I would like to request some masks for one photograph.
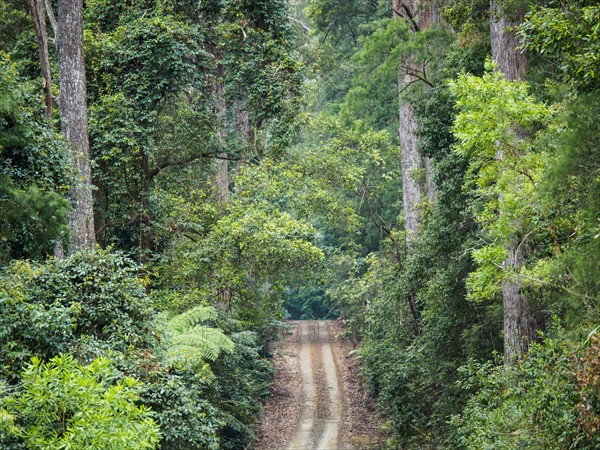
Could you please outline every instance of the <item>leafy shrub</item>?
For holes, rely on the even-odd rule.
[[[160,444],[161,450],[213,450],[219,448],[219,439],[216,431],[225,424],[219,418],[219,410],[206,399],[206,393],[208,381],[203,376],[191,371],[177,373],[161,372],[154,373],[150,378],[141,395],[142,401],[145,405],[152,408],[155,421],[159,424],[163,438]]]
[[[15,377],[33,355],[48,359],[62,352],[73,352],[91,359],[101,353],[111,350],[126,352],[151,346],[157,339],[150,302],[140,281],[137,277],[137,269],[134,263],[121,254],[108,251],[80,253],[62,261],[50,260],[45,263],[14,262],[0,278],[0,374],[10,379]]]
[[[53,250],[53,240],[66,233],[66,215],[67,202],[59,193],[54,191],[57,185],[65,185],[66,159],[63,144],[53,129],[52,125],[43,115],[36,86],[20,77],[17,70],[18,65],[0,50],[0,211],[0,262],[5,263],[11,258],[42,258]]]
[[[546,339],[543,345],[533,345],[527,357],[518,365],[510,367],[502,366],[495,367],[491,364],[472,364],[463,368],[463,373],[468,375],[461,383],[464,388],[472,389],[474,385],[479,387],[477,394],[471,397],[463,413],[453,419],[453,424],[458,428],[462,443],[468,449],[518,449],[525,448],[533,450],[574,448],[591,450],[599,448],[600,440],[596,433],[589,433],[593,428],[594,417],[598,416],[598,387],[582,380],[592,380],[584,375],[583,367],[593,363],[599,352],[597,339],[588,349],[567,336]]]
[[[68,448],[75,450],[98,448],[105,450],[132,450],[155,449],[160,437],[158,427],[152,419],[150,411],[144,406],[136,406],[139,396],[140,383],[129,377],[121,378],[107,359],[99,358],[86,366],[79,365],[71,356],[61,355],[44,364],[39,358],[34,358],[22,375],[23,389],[1,400],[4,408],[0,417],[0,429],[4,432],[0,437],[0,443],[5,450],[19,448],[18,439],[30,449]]]
[[[237,349],[233,352],[225,354],[214,363],[213,368],[216,378],[209,391],[208,396],[220,410],[219,418],[226,424],[218,430],[221,438],[221,448],[227,450],[233,450],[247,447],[254,436],[252,428],[261,410],[261,404],[270,394],[270,382],[274,372],[271,362],[261,357],[260,353],[261,349],[260,340],[257,333],[245,331],[231,334],[230,337]]]
[[[66,232],[66,217],[67,201],[54,191],[41,189],[34,185],[30,186],[26,189],[20,189],[7,177],[0,174],[0,209],[2,213],[0,220],[0,261],[13,257],[21,257],[25,256],[39,258],[52,250],[53,240]]]
[[[177,332],[168,335],[174,339],[167,343],[165,366],[149,375],[150,384],[143,390],[142,401],[153,409],[156,421],[160,424],[163,437],[160,448],[166,450],[235,449],[246,448],[254,436],[252,426],[261,409],[261,402],[270,394],[269,387],[273,372],[272,364],[260,355],[261,346],[258,334],[246,331],[232,332],[239,322],[229,320],[224,322],[226,335],[219,329],[210,327],[204,324],[216,318],[216,311],[211,307],[200,306],[174,317],[168,324]],[[177,351],[183,353],[175,358]]]

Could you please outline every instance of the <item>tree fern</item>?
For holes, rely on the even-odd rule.
[[[183,332],[194,326],[217,318],[217,313],[216,309],[210,306],[203,306],[197,306],[185,312],[175,316],[169,321],[169,325],[172,330],[179,332]]]
[[[222,352],[232,352],[235,347],[234,342],[225,335],[222,330],[205,325],[203,323],[216,318],[218,313],[212,306],[198,306],[174,317],[167,323],[172,334],[172,344],[168,353],[171,363],[175,365],[182,363],[197,365],[204,365],[204,370],[210,375],[210,369],[204,364],[206,360],[215,361]]]

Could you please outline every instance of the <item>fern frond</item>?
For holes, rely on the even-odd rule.
[[[204,361],[198,353],[197,347],[176,346],[169,349],[166,358],[170,366],[183,369],[193,367],[196,373],[208,384],[212,383],[216,378],[209,364]]]
[[[215,361],[222,352],[232,352],[235,348],[235,343],[220,329],[204,325],[203,323],[217,318],[217,310],[210,306],[198,306],[174,317],[167,323],[171,331],[172,345],[169,351],[169,359],[172,363],[177,365],[185,361],[197,365],[206,360]]]
[[[173,317],[169,322],[169,327],[175,331],[182,332],[194,326],[210,320],[215,320],[217,317],[217,312],[214,307],[201,305],[193,308],[183,313]]]
[[[196,349],[197,354],[202,358],[213,361],[218,357],[221,352],[232,352],[236,344],[219,329],[198,325],[183,332],[173,335],[173,342],[175,346],[183,346]]]

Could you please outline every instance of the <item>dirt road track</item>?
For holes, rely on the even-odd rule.
[[[384,438],[375,423],[372,403],[365,395],[361,385],[357,380],[355,363],[347,356],[352,344],[340,338],[342,327],[337,321],[292,321],[292,333],[274,348],[274,359],[277,371],[273,391],[273,399],[266,405],[265,412],[254,448],[258,450],[354,450],[384,448]]]
[[[331,338],[328,324],[323,321],[315,322],[311,321],[301,323],[297,326],[295,334],[299,345],[300,375],[303,387],[303,400],[299,427],[288,446],[287,450],[313,449],[326,450],[339,448],[338,442],[343,420],[343,399],[340,393],[338,374],[331,348],[330,342]]]

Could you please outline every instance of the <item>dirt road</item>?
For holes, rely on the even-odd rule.
[[[326,450],[338,448],[338,441],[343,421],[343,399],[340,393],[338,374],[330,345],[330,331],[326,322],[322,321],[317,322],[307,321],[299,324],[296,329],[296,338],[299,344],[300,374],[303,387],[303,396],[300,425],[294,436],[287,447],[288,450],[311,449]]]
[[[350,450],[382,448],[384,440],[373,419],[374,414],[372,402],[366,397],[356,375],[357,368],[354,360],[347,355],[353,344],[340,338],[342,327],[337,321],[291,321],[292,332],[274,348],[276,372],[272,401],[266,405],[265,412],[254,448],[258,450]]]

